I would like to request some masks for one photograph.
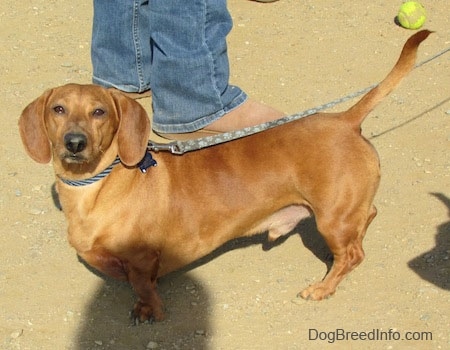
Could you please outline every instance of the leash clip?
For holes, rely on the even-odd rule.
[[[158,143],[149,141],[148,143],[148,147],[147,147],[149,151],[159,152],[162,151],[168,151],[173,154],[179,155],[183,154],[183,152],[180,148],[177,142],[173,142],[165,144],[161,143]]]

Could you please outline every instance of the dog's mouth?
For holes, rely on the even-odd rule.
[[[61,159],[68,164],[82,164],[87,162],[87,159],[83,156],[81,154],[75,153],[69,153],[67,152],[62,155]]]
[[[58,158],[61,164],[62,169],[59,175],[65,178],[70,179],[79,179],[81,175],[83,177],[87,174],[95,173],[100,157],[92,157],[91,153],[84,152],[80,152],[74,153],[66,150],[60,153]]]

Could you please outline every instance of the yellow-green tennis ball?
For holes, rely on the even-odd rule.
[[[424,7],[419,2],[413,1],[409,1],[402,4],[399,10],[397,17],[398,21],[403,28],[410,29],[419,29],[425,23],[426,19],[426,12]]]

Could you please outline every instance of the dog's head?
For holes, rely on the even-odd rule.
[[[53,157],[54,163],[71,172],[85,173],[94,171],[101,162],[103,156],[108,153],[114,157],[118,154],[121,160],[125,165],[134,166],[142,159],[145,153],[150,131],[150,124],[147,114],[141,105],[116,90],[108,89],[93,85],[87,85],[67,84],[47,91],[25,108],[19,120],[19,130],[25,149],[32,159],[40,163],[48,163]]]

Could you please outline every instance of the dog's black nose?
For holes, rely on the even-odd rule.
[[[64,140],[65,146],[67,150],[74,154],[78,153],[82,151],[86,148],[87,143],[87,139],[85,135],[84,134],[76,133],[69,133],[64,136]]]

